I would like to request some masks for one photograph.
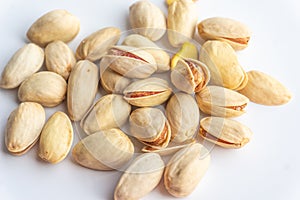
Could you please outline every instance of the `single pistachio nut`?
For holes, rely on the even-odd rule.
[[[5,143],[8,151],[12,154],[17,155],[21,155],[25,153],[33,147],[36,142],[37,142],[45,122],[45,113],[44,108],[40,104],[31,102],[24,102],[19,105],[10,115],[7,122],[5,130]]]
[[[225,118],[215,117],[205,117],[207,118],[203,118],[200,122],[200,128],[199,133],[201,137],[208,141],[218,145],[225,148],[240,148],[247,144],[250,140],[252,135],[252,133],[250,129],[244,125],[234,120],[229,119]]]
[[[134,153],[134,148],[133,144],[126,134],[119,129],[109,129],[93,133],[93,134],[86,137],[79,142],[75,145],[72,151],[72,156],[75,161],[82,166],[88,168],[98,170],[108,170],[119,169],[125,165],[132,157]]]
[[[47,13],[42,16],[33,23],[27,32],[27,36],[29,40],[38,45],[44,48],[47,44],[57,40],[60,40],[67,43],[74,39],[77,35],[80,29],[80,23],[79,19],[67,11],[57,9],[59,10],[54,10]]]
[[[135,159],[125,171],[121,177],[115,189],[114,196],[114,200],[125,200],[140,199],[145,196],[153,190],[159,183],[163,175],[164,169],[164,162],[158,154],[152,153],[146,153],[142,154]]]
[[[21,102],[30,101],[39,103],[47,107],[53,107],[59,104],[65,99],[65,95],[67,90],[67,84],[64,78],[57,74],[53,72],[48,72],[44,71],[40,72],[34,74],[24,81],[19,88],[18,93],[18,97]]]
[[[44,61],[44,53],[43,49],[36,45],[32,43],[28,43],[30,44],[27,44],[16,52],[15,53],[6,65],[2,73],[0,83],[0,87],[6,89],[12,89],[18,87],[23,81],[36,72],[40,69]]]
[[[123,93],[124,89],[132,82],[130,79],[123,76],[115,72],[109,68],[106,68],[104,71],[101,67],[100,69],[100,76],[101,84],[104,90],[108,93],[124,94]]]
[[[76,57],[78,60],[82,60],[86,59],[91,61],[93,62],[100,59],[104,55],[105,55],[110,48],[117,43],[119,39],[121,34],[121,30],[119,28],[113,27],[106,27],[95,32],[83,39],[80,44],[77,48],[76,53]]]

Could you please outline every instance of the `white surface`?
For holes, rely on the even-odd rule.
[[[253,36],[247,49],[238,53],[240,62],[247,70],[256,69],[263,71],[277,78],[289,88],[295,96],[289,104],[278,107],[266,107],[250,103],[247,109],[248,113],[238,119],[254,130],[253,140],[241,150],[229,150],[216,147],[211,153],[212,161],[209,170],[194,192],[187,199],[218,200],[239,200],[266,199],[281,200],[285,199],[294,200],[300,199],[300,166],[298,145],[300,140],[299,123],[300,108],[299,104],[300,86],[299,46],[300,24],[299,1],[295,0],[276,1],[266,0],[239,1],[235,0],[198,0],[199,20],[214,16],[232,17],[245,23],[253,30]],[[18,101],[16,96],[17,90],[0,90],[0,143],[1,147],[0,156],[0,198],[4,200],[52,200],[69,199],[78,200],[85,199],[89,200],[112,199],[114,188],[121,174],[117,172],[100,172],[86,169],[73,163],[70,156],[60,164],[52,165],[40,161],[36,154],[36,146],[25,155],[18,158],[7,153],[4,143],[4,130],[7,118],[12,110],[17,107]],[[63,0],[42,1],[26,0],[13,0],[7,1],[1,0],[0,5],[0,67],[1,71],[13,53],[27,42],[25,34],[32,22],[47,11],[58,8],[66,9],[81,19],[81,30],[77,38],[70,45],[74,50],[84,36],[106,26],[116,26],[125,31],[128,27],[128,7],[135,1],[127,0],[111,0],[107,1],[89,0],[85,1]],[[158,188],[143,199],[175,199],[168,195],[161,182]],[[166,12],[166,8],[162,0],[151,0],[157,4]],[[54,109],[46,109],[48,116],[56,110],[64,110],[64,105]],[[75,135],[74,145],[78,139]]]

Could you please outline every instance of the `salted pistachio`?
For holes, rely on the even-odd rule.
[[[165,116],[162,111],[156,108],[140,108],[133,111],[130,116],[129,120],[130,126],[130,131],[131,135],[138,139],[139,141],[148,146],[153,148],[158,149],[164,148],[168,146],[171,136],[171,131],[170,126]]]
[[[240,22],[232,19],[219,17],[212,17],[214,18],[209,18],[202,21],[198,24],[198,32],[201,37],[205,40],[217,40],[224,41],[228,43],[236,50],[241,50],[247,47],[251,36],[251,32],[247,26]]]
[[[72,120],[77,121],[81,120],[92,105],[95,97],[98,90],[99,75],[98,68],[95,64],[87,60],[82,60],[77,63],[71,73],[68,81],[67,98],[67,104],[69,115]]]
[[[19,88],[18,93],[18,97],[21,102],[28,101],[36,102],[41,104],[44,106],[48,107],[52,107],[56,106],[62,102],[64,100],[67,89],[67,84],[64,78],[63,78],[59,75],[53,72],[49,72],[43,71],[44,72],[39,72],[35,74],[34,74],[24,81]]]
[[[193,37],[197,23],[198,18],[196,8],[196,6],[193,0],[177,0],[168,6],[167,29],[168,27],[168,38],[171,45],[175,47],[178,47]]]
[[[92,61],[92,62],[98,60],[104,55],[105,55],[110,48],[117,43],[119,39],[121,34],[121,30],[119,28],[113,27],[106,27],[95,32],[83,39],[80,44],[77,48],[76,53],[76,57],[78,60],[82,60],[86,59]]]
[[[134,152],[134,148],[133,144],[126,134],[119,129],[109,129],[93,133],[93,134],[86,137],[79,142],[75,145],[72,151],[72,156],[75,161],[82,166],[88,168],[98,170],[108,170],[119,169],[125,165],[132,157]]]
[[[129,20],[131,28],[133,28],[135,32],[146,37],[147,37],[153,41],[157,41],[158,40],[165,34],[166,30],[166,18],[162,11],[155,5],[149,1],[142,0],[135,3],[130,6],[129,11]]]
[[[188,141],[192,139],[193,138],[198,127],[198,124],[200,119],[200,115],[199,110],[194,98],[190,95],[183,93],[175,93],[170,99],[167,104],[166,109],[166,116],[170,124],[171,128],[172,138],[172,142],[179,143],[183,143]]]
[[[153,190],[159,183],[163,175],[164,169],[164,162],[158,154],[152,153],[146,153],[142,154],[135,159],[125,171],[121,177],[115,189],[114,196],[114,200],[125,200],[140,199],[145,196]]]
[[[165,187],[170,194],[176,197],[185,197],[191,194],[205,174],[209,166],[210,162],[210,156],[208,151],[205,147],[198,143],[195,143],[180,150],[171,158],[165,170],[164,175],[164,183]]]
[[[221,117],[236,117],[241,115],[245,113],[245,108],[249,102],[249,99],[243,95],[235,91],[231,90],[218,86],[209,86],[204,89],[195,95],[196,97],[197,103],[201,111],[207,114],[208,114]]]
[[[114,46],[109,50],[107,55],[103,56],[103,57],[100,63],[100,68],[105,69],[109,67],[116,72],[120,74],[129,78],[146,78],[152,75],[157,69],[156,62],[152,55],[143,50],[134,47],[126,46]]]
[[[203,63],[199,61],[192,59],[179,59],[175,67],[173,69],[172,67],[171,76],[171,81],[175,86],[178,89],[189,94],[191,94],[195,92],[198,92],[205,88],[208,83],[210,79],[210,73],[206,65]]]
[[[101,84],[104,90],[109,93],[113,93],[122,94],[125,88],[132,82],[130,79],[123,76],[115,72],[109,68],[106,68],[104,71],[101,67],[100,69],[100,76]]]
[[[248,76],[248,82],[246,86],[241,90],[239,92],[249,98],[250,100],[251,101],[259,104],[272,106],[277,105],[282,105],[287,103],[291,100],[292,96],[291,92],[281,83],[277,80],[271,76],[268,75],[262,72],[253,70],[254,71],[251,71],[247,72]]]
[[[43,108],[40,104],[31,102],[24,102],[19,105],[10,115],[7,122],[5,130],[5,144],[8,151],[12,154],[17,155],[21,155],[25,153],[33,147],[36,142],[37,142],[45,122],[45,112]]]
[[[60,75],[65,79],[67,80],[71,71],[76,63],[75,55],[68,45],[61,41],[55,41],[48,44],[45,49],[45,57],[46,67],[48,71],[51,71],[56,73]]]
[[[27,36],[29,40],[38,45],[44,47],[49,43],[58,40],[60,40],[67,43],[74,39],[78,33],[80,29],[80,23],[79,19],[67,11],[65,10],[52,10],[42,16],[33,23],[27,32]]]
[[[60,111],[57,111],[49,118],[42,130],[39,142],[39,147],[38,154],[40,158],[50,163],[55,164],[60,162],[65,159],[69,152],[71,148],[73,140],[73,130],[71,122],[68,116],[64,113]]]
[[[204,43],[201,49],[200,54],[200,61],[206,64],[211,74],[211,80],[212,84],[225,87],[229,89],[236,90],[241,90],[246,84],[247,80],[246,76],[248,76],[239,63],[237,57],[236,53],[232,47],[228,43],[220,41],[215,40],[211,41],[208,41]]]
[[[132,83],[125,89],[123,93],[124,95],[124,99],[130,103],[132,105],[142,107],[147,107],[159,105],[163,103],[168,99],[172,92],[172,89],[169,87],[168,82],[162,79],[154,77],[150,78],[136,81]]]
[[[44,61],[44,53],[43,49],[36,45],[32,43],[30,43],[17,50],[6,65],[2,73],[0,83],[0,87],[6,89],[12,89],[17,87],[27,78],[36,72],[40,69]]]
[[[215,117],[205,117],[207,118],[203,118],[200,122],[200,128],[199,133],[201,137],[208,141],[223,147],[226,148],[240,148],[247,144],[250,140],[252,135],[252,133],[250,129],[244,125],[234,120],[229,119],[225,118]]]
[[[125,101],[121,95],[114,94],[110,94],[104,96],[100,98],[81,121],[80,125],[87,134],[91,134],[98,131],[108,129],[121,127],[127,120],[130,114],[131,110],[131,106]]]
[[[135,34],[131,34],[125,38],[122,44],[123,45],[132,46],[138,48],[140,48],[145,51],[151,54],[154,58],[157,64],[157,73],[160,73],[168,71],[170,68],[170,57],[168,53],[160,48],[160,47],[153,42],[149,39],[141,35]]]

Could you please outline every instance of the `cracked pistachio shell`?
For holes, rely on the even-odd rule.
[[[166,18],[162,11],[155,5],[149,1],[143,0],[135,3],[130,6],[129,11],[129,20],[131,28],[133,28],[135,32],[148,38],[153,41],[157,41],[158,40],[165,34],[166,30]]]
[[[53,107],[59,104],[65,99],[65,95],[67,90],[67,84],[64,78],[53,72],[43,71],[34,74],[28,78],[23,82],[19,88],[18,93],[18,97],[21,102],[30,101],[39,103],[47,107]]]
[[[196,143],[178,151],[170,160],[165,170],[164,175],[164,183],[165,187],[170,194],[176,197],[185,197],[191,194],[205,174],[209,166],[210,162],[210,156],[208,151],[205,147],[198,143]]]
[[[145,196],[153,190],[159,183],[163,175],[164,169],[164,162],[158,154],[152,153],[146,153],[137,157],[129,166],[121,177],[115,189],[114,196],[114,200],[125,200],[140,199]]]
[[[247,144],[250,140],[252,135],[252,133],[250,129],[244,125],[234,120],[229,119],[225,118],[215,117],[205,117],[207,118],[203,118],[200,122],[200,128],[199,133],[201,137],[208,141],[223,147],[226,148],[240,148]]]
[[[171,74],[171,81],[175,86],[178,89],[189,94],[191,94],[195,92],[198,92],[204,88],[205,88],[208,83],[210,79],[210,73],[206,65],[205,64],[193,59],[179,59],[175,67],[172,69]]]
[[[75,145],[72,151],[72,156],[75,161],[82,166],[88,168],[98,170],[108,170],[119,169],[125,165],[132,157],[134,152],[134,147],[131,141],[125,133],[118,129],[110,129],[94,133],[86,137],[79,142]]]
[[[81,126],[85,132],[85,133],[90,134],[102,130],[121,127],[127,120],[130,114],[131,110],[131,106],[125,101],[121,95],[114,94],[110,94],[104,96],[100,98],[85,116],[81,121]]]
[[[54,10],[45,14],[35,21],[31,26],[27,32],[27,36],[29,40],[38,45],[44,47],[49,43],[58,40],[60,40],[67,43],[74,39],[78,33],[80,29],[80,22],[78,18],[74,16],[66,10]]]
[[[160,73],[168,71],[170,68],[170,57],[168,53],[162,49],[149,39],[141,35],[135,34],[131,34],[125,38],[122,44],[124,45],[131,46],[138,48],[140,48],[145,51],[149,53],[153,56],[156,61],[157,65],[157,73]]]
[[[200,116],[199,109],[195,100],[192,96],[184,93],[175,93],[170,99],[167,104],[166,109],[166,115],[171,127],[172,138],[172,142],[179,143],[183,143],[192,139],[193,138],[198,127],[199,119],[200,121]]]
[[[168,15],[167,19],[168,37],[170,44],[175,47],[179,47],[180,46],[185,42],[192,38],[194,34],[197,23],[198,18],[195,3],[191,0],[177,0],[172,3],[172,4],[168,6]]]
[[[6,65],[2,73],[0,83],[0,87],[6,89],[12,89],[18,87],[22,82],[40,69],[44,61],[44,53],[43,49],[36,45],[32,43],[29,43],[15,52],[15,54],[14,54]]]
[[[104,55],[105,55],[110,48],[117,43],[119,39],[121,34],[121,30],[119,28],[113,27],[107,27],[102,29],[101,29],[93,33],[81,41],[80,45],[77,47],[76,54],[76,58],[79,60],[84,60],[84,59],[92,61],[92,62],[98,60]]]
[[[124,95],[124,99],[130,103],[132,105],[140,107],[146,107],[155,106],[159,105],[163,103],[168,99],[172,92],[172,89],[169,87],[168,82],[162,79],[154,77],[146,79],[136,81],[132,83],[125,89],[123,93]]]
[[[104,90],[109,93],[113,93],[122,94],[124,90],[132,81],[129,79],[115,72],[109,68],[106,68],[104,71],[101,67],[100,70],[100,76],[101,84]]]
[[[196,95],[196,100],[199,107],[202,112],[212,115],[222,117],[236,117],[241,115],[245,113],[244,109],[247,105],[249,103],[249,99],[243,95],[237,92],[222,87],[216,86],[209,86],[204,89],[198,93]]]
[[[247,47],[251,36],[251,32],[247,26],[240,22],[232,19],[219,17],[212,17],[214,18],[209,18],[204,20],[198,24],[198,32],[201,37],[205,40],[217,40],[224,41],[228,43],[236,50],[241,50]]]
[[[243,69],[240,65],[238,61],[236,53],[232,47],[228,43],[220,41],[214,40],[216,41],[209,41],[205,42],[201,49],[200,54],[200,61],[206,64],[211,74],[211,80],[212,84],[225,87],[229,89],[235,90],[239,90],[246,86],[247,80],[247,75]]]
[[[291,92],[287,89],[284,85],[274,78],[262,72],[257,71],[253,70],[255,71],[251,71],[247,72],[248,76],[248,82],[246,86],[241,90],[239,92],[249,98],[252,102],[264,105],[274,106],[277,105],[282,105],[287,103],[291,100],[292,96]]]
[[[9,152],[15,155],[21,155],[25,153],[33,147],[36,142],[37,142],[45,122],[45,112],[43,108],[40,104],[31,102],[24,102],[19,105],[10,115],[7,122],[5,130],[5,144]]]
[[[133,136],[146,145],[156,149],[165,148],[169,143],[171,136],[171,131],[170,126],[167,120],[162,111],[156,108],[141,108],[134,110],[130,116],[129,122],[130,124],[130,132],[132,136]]]
[[[114,46],[109,50],[107,55],[103,56],[103,57],[100,63],[100,68],[105,70],[108,66],[114,71],[120,74],[129,78],[146,78],[152,75],[157,69],[156,62],[152,55],[141,49],[133,47],[127,46]]]
[[[71,73],[68,81],[67,100],[67,106],[69,115],[72,120],[77,121],[81,120],[92,105],[98,90],[99,75],[98,68],[95,64],[87,60],[83,60],[78,62],[75,66]]]

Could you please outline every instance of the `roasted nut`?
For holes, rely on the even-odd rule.
[[[106,68],[103,72],[102,70],[104,69],[100,68],[100,76],[101,84],[104,90],[108,93],[112,93],[123,94],[124,89],[131,83],[131,80],[113,71],[109,68]]]

